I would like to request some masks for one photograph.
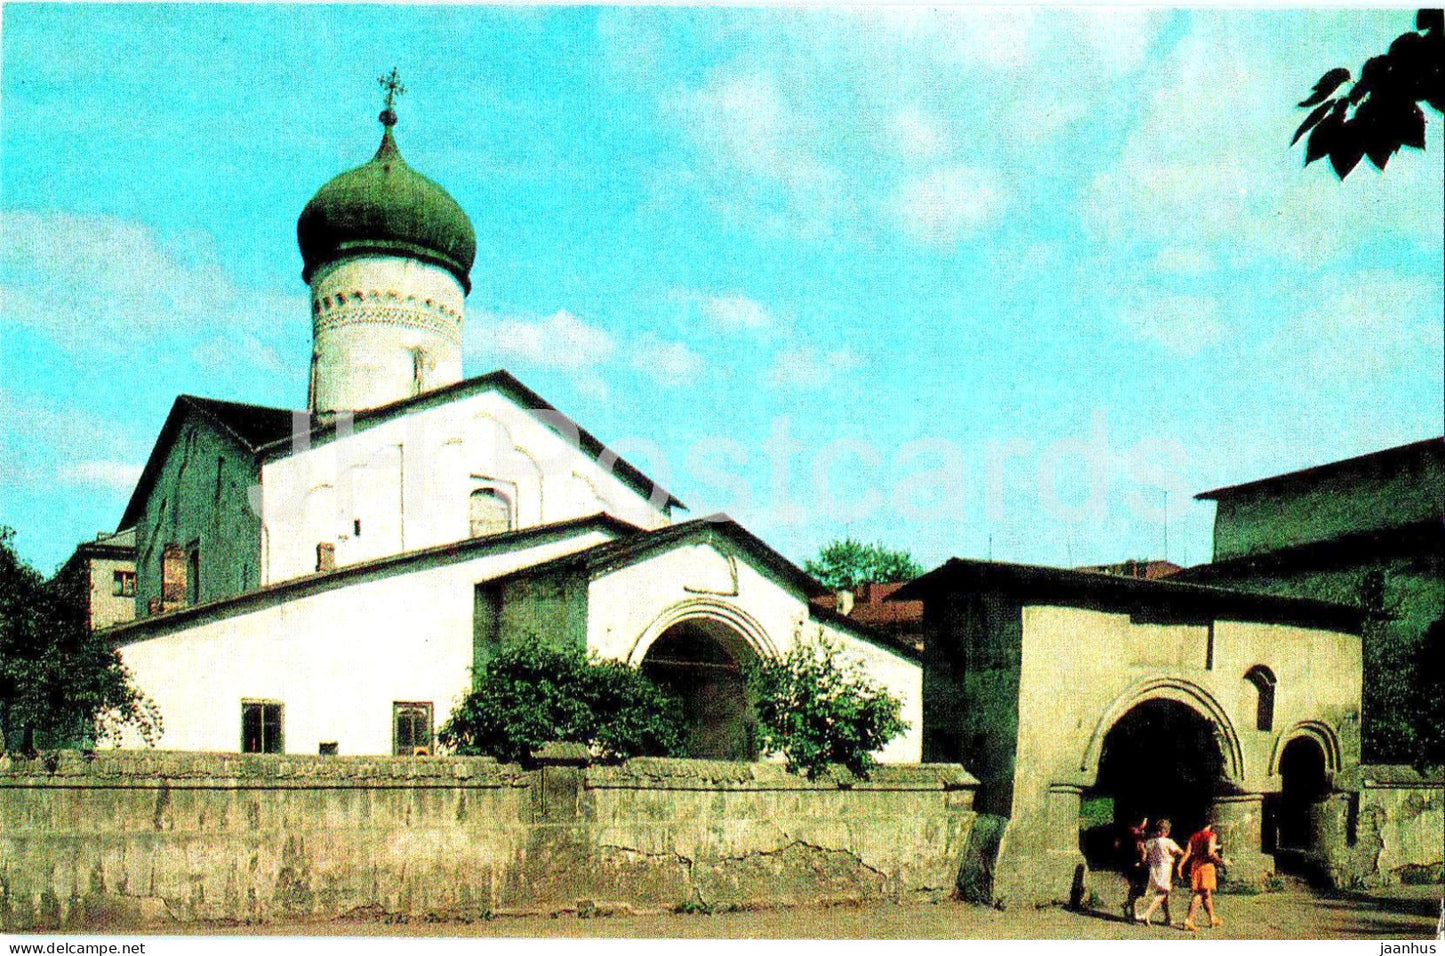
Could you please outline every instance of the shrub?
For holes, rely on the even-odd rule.
[[[476,673],[473,691],[456,707],[438,733],[441,742],[459,754],[491,756],[504,761],[526,760],[544,743],[556,741],[585,744],[594,755],[605,759],[675,755],[681,750],[680,704],[638,671],[622,663],[588,657],[580,649],[556,649],[529,643],[504,649]]]
[[[866,778],[874,763],[872,754],[909,727],[899,716],[901,702],[867,678],[860,663],[842,660],[838,647],[819,635],[814,642],[799,641],[781,658],[764,658],[750,663],[746,674],[758,719],[759,742],[764,750],[783,754],[790,772],[804,772],[809,779],[816,779],[831,764],[840,764],[859,777]]]

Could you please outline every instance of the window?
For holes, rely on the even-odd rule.
[[[284,753],[283,716],[283,704],[273,701],[242,701],[242,753]]]
[[[135,571],[117,570],[113,572],[112,596],[133,597],[136,592],[136,575]]]
[[[475,538],[505,532],[511,529],[512,517],[510,501],[500,492],[492,488],[479,488],[471,493],[469,505],[470,536]]]
[[[1246,672],[1245,679],[1255,686],[1257,693],[1256,729],[1262,731],[1272,731],[1276,679],[1271,670],[1263,665],[1257,665]]]
[[[201,585],[200,578],[201,574],[200,565],[200,544],[193,544],[189,550],[188,557],[187,604],[193,606],[200,603]]]
[[[425,755],[430,754],[432,745],[432,702],[397,702],[393,704],[394,754],[404,756]]]

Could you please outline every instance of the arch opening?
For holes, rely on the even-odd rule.
[[[1122,869],[1132,848],[1127,829],[1146,817],[1151,824],[1169,818],[1176,841],[1199,829],[1209,816],[1215,797],[1226,789],[1225,756],[1220,742],[1221,732],[1210,719],[1189,706],[1176,700],[1157,698],[1138,703],[1117,720],[1104,736],[1095,784],[1085,791],[1080,823],[1081,848],[1091,869]]]
[[[730,760],[753,760],[757,758],[755,711],[747,689],[745,667],[756,655],[744,637],[726,623],[706,617],[690,617],[670,625],[648,648],[640,666],[643,674],[680,700],[684,725],[684,754],[689,757]]]
[[[1295,857],[1315,851],[1318,844],[1318,810],[1331,791],[1327,755],[1315,737],[1301,734],[1288,740],[1280,751],[1279,770],[1282,786],[1267,814],[1266,833],[1272,837],[1278,863],[1285,869],[1297,869],[1292,864],[1306,865],[1307,861]]]

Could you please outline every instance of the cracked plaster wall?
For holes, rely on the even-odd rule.
[[[617,766],[551,765],[529,770],[480,758],[361,758],[121,752],[31,760],[0,759],[0,926],[5,929],[106,928],[174,922],[242,923],[355,916],[461,919],[511,912],[779,905],[871,899],[928,900],[951,894],[972,822],[973,779],[955,765],[884,766],[869,780],[804,780],[776,765],[677,760],[636,760]]]

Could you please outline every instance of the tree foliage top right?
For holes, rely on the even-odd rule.
[[[1346,68],[1333,68],[1323,75],[1299,107],[1311,109],[1291,140],[1292,146],[1308,133],[1305,165],[1327,156],[1336,174],[1342,181],[1367,156],[1377,169],[1383,171],[1392,156],[1403,147],[1425,149],[1426,116],[1419,104],[1425,103],[1438,113],[1445,113],[1445,11],[1424,8],[1416,14],[1415,30],[1400,35],[1385,53],[1367,60],[1356,79]]]

